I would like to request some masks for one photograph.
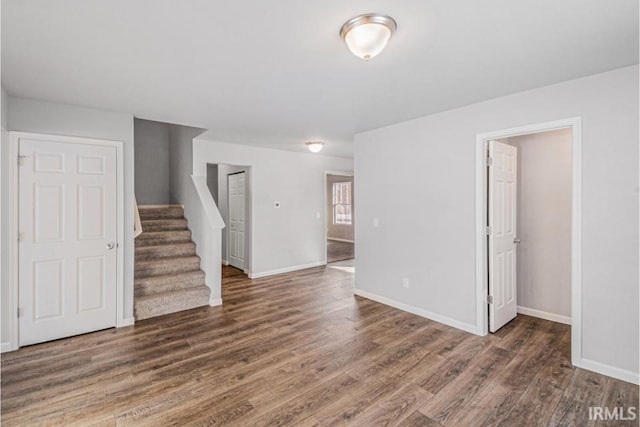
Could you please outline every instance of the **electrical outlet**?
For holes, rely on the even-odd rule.
[[[321,217],[321,216],[320,212],[317,212],[316,217],[318,219],[322,218]]]
[[[379,219],[377,218],[373,218],[373,227],[375,228],[379,227]]]
[[[407,288],[407,290],[410,286],[409,278],[403,278],[402,285],[403,283],[404,288]]]

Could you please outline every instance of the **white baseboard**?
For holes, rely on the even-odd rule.
[[[420,308],[396,301],[389,298],[358,289],[354,289],[354,294],[398,309],[441,323],[476,335],[484,335],[479,333],[476,325],[458,321]]]
[[[226,266],[230,265],[229,264],[228,260],[224,260],[224,259],[220,262],[222,262],[222,265]]]
[[[121,322],[117,323],[116,327],[118,328],[123,327],[130,326],[135,324],[135,318],[133,317],[129,317],[131,318],[124,318]]]
[[[2,342],[0,345],[0,353],[3,353],[18,350],[19,346],[15,345],[14,343],[8,342]]]
[[[518,313],[556,322],[571,325],[571,318],[566,316],[560,315],[526,307],[517,306],[517,313]]]
[[[342,242],[349,243],[356,243],[352,240],[343,239],[337,238],[327,237],[327,240]]]
[[[326,261],[321,261],[307,264],[288,267],[261,272],[253,273],[249,273],[249,278],[252,279],[260,278],[268,276],[286,273],[315,267],[326,265]]]
[[[640,375],[637,373],[623,369],[618,368],[598,362],[582,358],[577,360],[572,361],[572,364],[577,367],[611,377],[637,385],[640,384]]]
[[[217,306],[221,306],[223,302],[222,299],[223,298],[211,298],[209,301],[209,306],[213,306],[211,307]]]

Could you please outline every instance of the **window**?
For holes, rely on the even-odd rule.
[[[333,224],[350,225],[352,224],[352,182],[338,182],[333,184]]]

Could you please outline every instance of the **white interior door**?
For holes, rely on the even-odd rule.
[[[117,264],[116,251],[117,219],[117,160],[115,147],[55,141],[20,139],[19,146],[21,159],[19,171],[19,299],[19,327],[20,345],[27,345],[116,326],[116,303]]]
[[[245,188],[245,172],[228,175],[229,214],[228,248],[229,252],[229,264],[237,268],[244,270],[245,266]]]
[[[489,141],[489,157],[493,160],[489,167],[488,188],[489,261],[488,259],[490,301],[489,308],[489,329],[493,333],[517,316],[516,280],[516,229],[517,207],[517,148],[497,141]]]

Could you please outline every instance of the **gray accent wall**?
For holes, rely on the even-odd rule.
[[[169,133],[170,124],[135,118],[134,123],[135,151],[135,193],[138,205],[151,205],[168,204],[170,200]]]
[[[215,203],[219,208],[218,193],[218,164],[207,164],[207,186],[213,197]]]

